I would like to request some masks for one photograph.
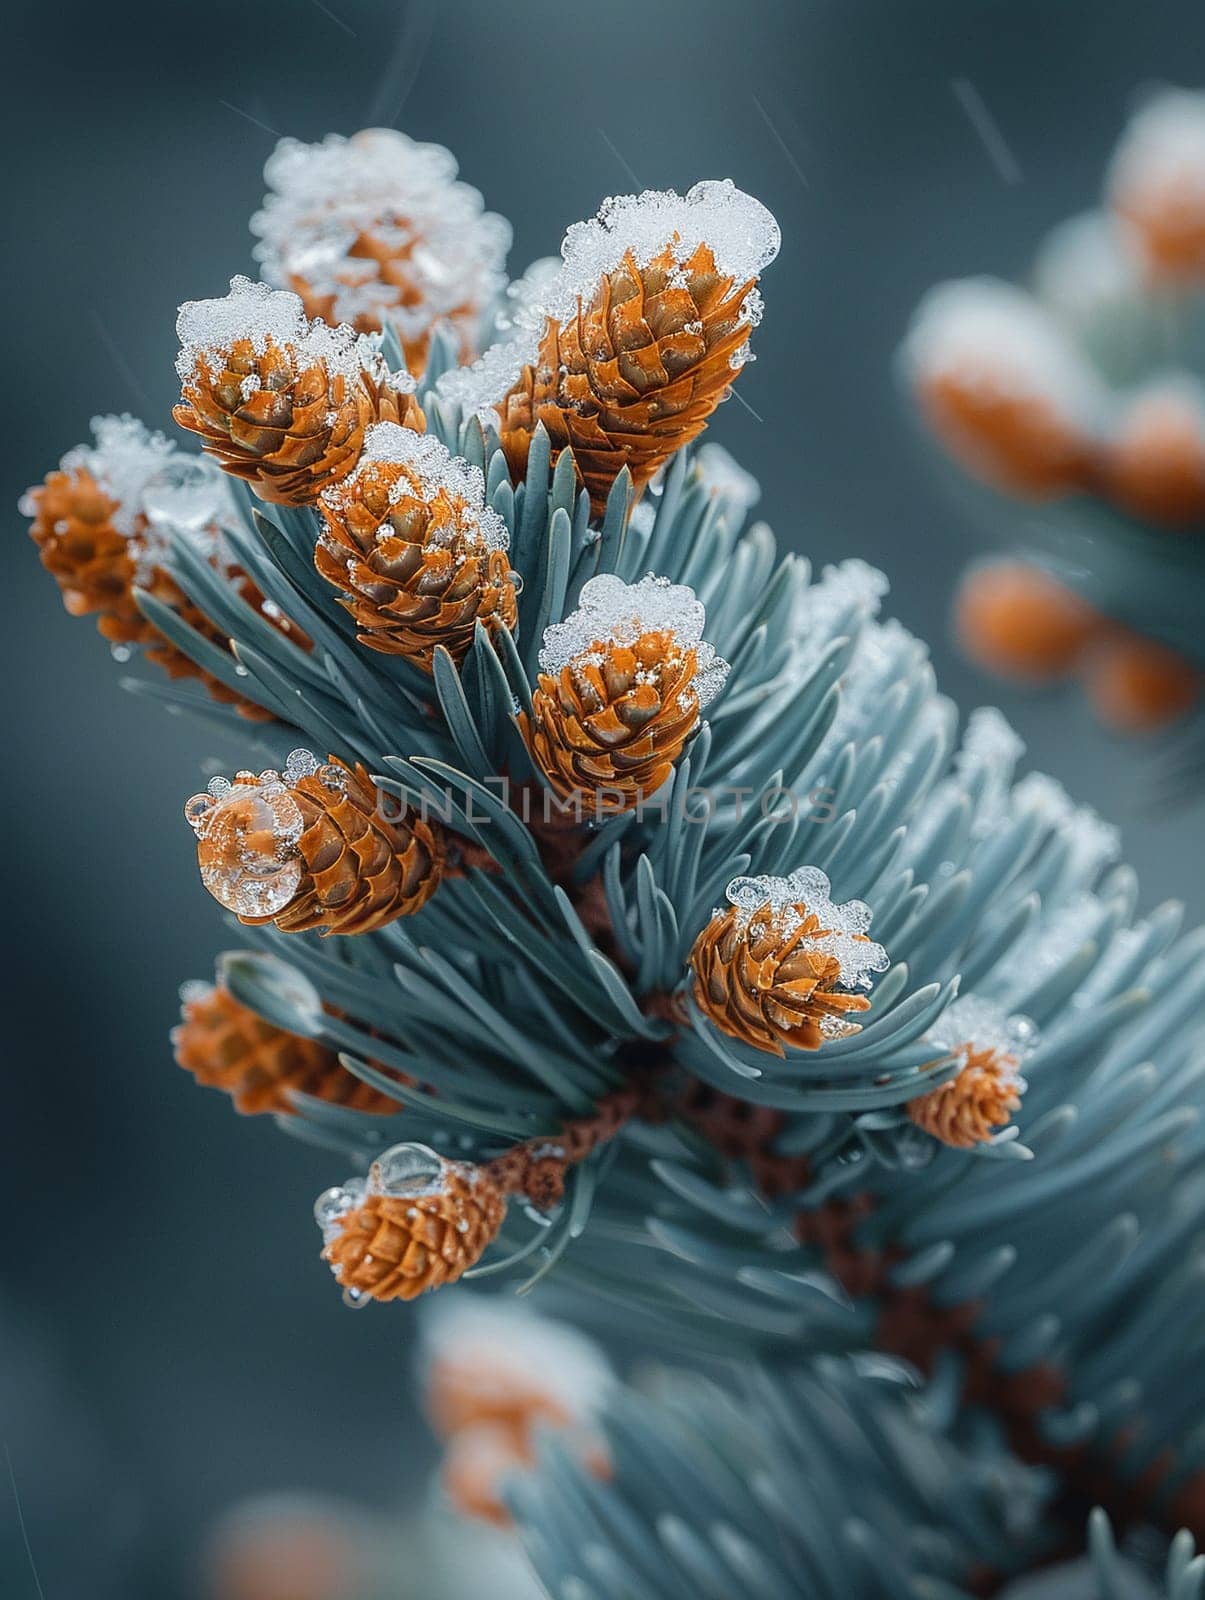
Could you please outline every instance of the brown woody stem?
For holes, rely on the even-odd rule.
[[[855,1243],[856,1228],[874,1207],[867,1195],[849,1201],[834,1201],[796,1218],[796,1236],[819,1250],[830,1273],[856,1298],[874,1297],[880,1307],[874,1337],[877,1347],[906,1360],[928,1375],[941,1351],[958,1353],[964,1364],[963,1401],[992,1412],[1003,1425],[1011,1450],[1024,1462],[1056,1468],[1064,1487],[1062,1502],[1078,1529],[1092,1506],[1102,1506],[1118,1530],[1146,1517],[1171,1532],[1186,1526],[1200,1545],[1205,1538],[1205,1474],[1197,1474],[1168,1499],[1160,1492],[1175,1468],[1174,1455],[1169,1449],[1136,1482],[1119,1479],[1113,1458],[1125,1451],[1126,1437],[1120,1434],[1105,1453],[1081,1447],[1058,1447],[1047,1442],[1038,1423],[1042,1412],[1065,1397],[1066,1375],[1055,1363],[1045,1362],[1019,1372],[1007,1372],[997,1365],[1000,1341],[975,1332],[982,1307],[977,1301],[951,1307],[936,1306],[925,1287],[899,1287],[891,1282],[890,1269],[900,1253],[867,1249]]]
[[[509,1149],[486,1165],[486,1170],[506,1193],[523,1195],[538,1209],[547,1210],[563,1199],[566,1171],[620,1132],[633,1118],[661,1116],[661,1105],[650,1080],[633,1082],[601,1099],[593,1115],[565,1123],[557,1136],[528,1140]]]

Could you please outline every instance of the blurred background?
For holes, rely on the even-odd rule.
[[[393,123],[415,137],[449,145],[463,176],[516,229],[511,269],[557,249],[563,228],[612,192],[728,176],[769,204],[782,224],[784,250],[765,280],[757,360],[710,434],[759,478],[760,511],[783,539],[818,563],[860,554],[888,573],[893,611],[930,643],[943,687],[963,706],[1001,704],[1029,747],[1029,758],[1122,825],[1148,904],[1172,893],[1205,912],[1200,801],[1169,816],[1144,815],[1136,802],[1142,743],[1121,743],[1098,730],[1078,704],[1003,691],[957,657],[948,637],[947,607],[957,572],[985,537],[963,522],[902,402],[892,371],[894,346],[927,286],[966,273],[1024,271],[1040,236],[1057,220],[1093,202],[1104,162],[1142,85],[1205,82],[1205,23],[1199,4],[954,3],[954,0],[211,0],[205,7],[46,3],[10,7],[7,154],[10,377],[2,503],[8,507],[7,621],[1,637],[14,761],[2,791],[7,810],[7,1056],[3,1142],[10,1226],[0,1277],[1,1419],[13,1483],[0,1476],[0,1571],[6,1600],[39,1596],[24,1555],[14,1482],[45,1597],[187,1600],[196,1593],[195,1552],[204,1528],[241,1494],[284,1486],[329,1490],[378,1507],[415,1493],[428,1465],[426,1434],[407,1406],[406,1318],[383,1309],[353,1317],[317,1259],[313,1194],[346,1174],[270,1128],[234,1118],[172,1065],[167,1037],[181,979],[209,976],[213,954],[231,939],[197,883],[191,839],[179,811],[203,763],[239,757],[212,734],[134,701],[91,627],[67,618],[14,509],[18,495],[84,436],[94,411],[131,411],[170,429],[178,300],[222,292],[231,273],[252,270],[247,220],[262,196],[261,167],[280,133],[315,139],[327,132]],[[969,104],[987,109],[1005,148],[984,137]]]

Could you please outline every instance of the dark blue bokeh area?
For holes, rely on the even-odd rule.
[[[1015,700],[960,663],[948,642],[946,610],[956,572],[983,539],[947,500],[893,387],[892,352],[918,295],[937,278],[983,270],[1019,273],[1044,229],[1090,201],[1134,90],[1148,79],[1205,82],[1205,22],[1198,4],[979,3],[927,0],[444,0],[89,5],[80,1],[9,9],[5,415],[7,769],[4,1161],[8,1242],[0,1277],[3,1424],[46,1600],[173,1600],[193,1593],[192,1555],[209,1519],[239,1494],[281,1486],[326,1488],[382,1505],[405,1495],[426,1470],[425,1441],[406,1398],[408,1318],[399,1310],[346,1313],[317,1257],[311,1197],[341,1175],[326,1157],[232,1113],[173,1067],[166,1042],[181,979],[203,975],[230,936],[198,884],[182,807],[209,756],[238,765],[238,748],[126,695],[92,626],[66,618],[11,507],[103,411],[130,409],[169,429],[175,306],[251,269],[248,223],[277,131],[309,137],[385,122],[454,149],[465,177],[514,222],[516,272],[610,192],[728,175],[768,203],[782,221],[783,253],[767,276],[757,359],[713,432],[763,482],[763,511],[785,542],[821,562],[858,553],[887,570],[898,616],[931,642],[941,681],[962,705],[1001,702],[1030,742],[1031,758],[1120,821],[1150,899],[1177,893],[1204,911],[1199,806],[1165,820],[1129,815],[1143,752],[1097,733],[1073,699]],[[0,1594],[35,1596],[5,1478],[0,1474]],[[1004,182],[951,86],[971,81],[1003,132],[1022,181]]]

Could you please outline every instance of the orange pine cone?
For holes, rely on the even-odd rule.
[[[315,565],[326,579],[346,594],[342,602],[360,627],[359,641],[372,649],[403,656],[430,673],[435,648],[442,645],[459,663],[472,645],[476,623],[515,625],[517,611],[516,582],[507,558],[508,531],[501,517],[485,504],[481,473],[450,454],[438,440],[388,423],[370,428],[360,462],[351,474],[324,492],[318,503],[326,529],[315,550]]]
[[[907,1109],[911,1121],[942,1143],[955,1148],[970,1148],[977,1144],[991,1142],[998,1130],[1009,1122],[1012,1114],[1020,1108],[1024,1082],[1017,1076],[1017,1058],[999,1050],[965,1045],[963,1049],[965,1064],[958,1074],[934,1090],[909,1102]]]
[[[953,373],[932,379],[918,392],[928,423],[947,448],[968,470],[1002,489],[1040,498],[1088,485],[1093,477],[1093,449],[1090,440],[1068,429],[1065,419],[1041,398],[989,391],[963,382]]]
[[[373,1163],[368,1181],[354,1180],[321,1196],[314,1211],[324,1236],[323,1255],[351,1304],[414,1298],[427,1291],[458,1280],[481,1257],[499,1231],[506,1213],[506,1195],[485,1168],[447,1160],[423,1145],[409,1144],[394,1147]]]
[[[136,645],[173,680],[196,679],[215,701],[231,705],[247,720],[271,720],[271,714],[231,689],[189,659],[140,613],[133,594],[138,587],[172,608],[201,635],[222,650],[229,650],[229,640],[186,596],[158,559],[163,535],[153,528],[143,508],[143,496],[157,477],[189,461],[130,417],[95,419],[96,447],[79,447],[22,500],[22,509],[33,518],[30,530],[42,562],[58,584],[66,610],[73,616],[97,615],[97,629],[118,653]],[[264,597],[238,568],[228,568],[226,578],[254,609],[263,610]],[[124,504],[99,481],[97,474],[112,475],[126,493]],[[297,630],[292,633],[300,648],[309,648],[309,641]],[[274,625],[289,628],[283,618]]]
[[[1057,323],[1026,293],[994,280],[973,279],[948,283],[933,289],[919,307],[903,349],[905,368],[925,421],[949,453],[971,473],[1005,491],[1036,500],[1095,486],[1098,418],[1104,402],[1097,377]]]
[[[182,401],[172,411],[177,424],[199,435],[204,449],[228,472],[249,482],[263,500],[297,506],[312,504],[322,490],[349,472],[361,452],[365,431],[379,421],[404,422],[419,430],[425,425],[408,376],[391,374],[371,343],[347,329],[308,323],[297,296],[235,277],[228,297],[182,305],[177,325],[182,347],[177,367],[182,383]]]
[[[696,939],[688,959],[694,976],[693,994],[700,1011],[722,1032],[762,1051],[784,1056],[785,1048],[816,1050],[828,1039],[844,1037],[860,1030],[849,1018],[870,1008],[869,998],[855,989],[869,987],[869,974],[889,965],[885,950],[864,935],[871,919],[868,907],[856,901],[838,907],[830,900],[828,878],[816,868],[802,868],[788,877],[740,878],[728,886],[729,909],[717,910]]]
[[[712,412],[726,396],[747,343],[751,323],[747,306],[756,278],[739,282],[718,269],[712,249],[702,243],[683,264],[670,243],[644,266],[629,249],[620,265],[604,277],[587,303],[579,300],[577,313],[564,322],[548,319],[537,353],[500,404],[501,440],[515,480],[523,479],[533,430],[543,421],[555,453],[570,447],[595,515],[601,514],[615,478],[626,465],[639,492],[672,454],[703,431]]]
[[[1072,672],[1090,641],[1106,626],[1105,619],[1070,589],[1033,564],[1006,559],[975,567],[962,578],[956,602],[956,623],[960,643],[969,657],[996,674],[1033,683],[1049,682]]]
[[[526,1373],[520,1365],[508,1366],[505,1351],[496,1352],[488,1366],[478,1361],[470,1371],[457,1361],[437,1358],[432,1363],[428,1381],[427,1409],[436,1432],[446,1438],[481,1425],[508,1431],[515,1439],[524,1439],[536,1426],[567,1427],[575,1418],[547,1380],[541,1383],[536,1375]]]
[[[207,1542],[202,1600],[343,1600],[371,1593],[375,1587],[374,1525],[360,1513],[351,1513],[338,1504],[303,1495],[272,1496],[240,1505],[225,1516]]]
[[[1170,384],[1139,394],[1123,418],[1104,465],[1108,489],[1114,499],[1138,517],[1177,528],[1205,523],[1205,405],[1195,387]]]
[[[388,815],[365,770],[334,759],[322,766],[308,751],[294,751],[282,774],[239,772],[232,783],[214,779],[208,793],[192,797],[185,813],[198,838],[198,860],[203,883],[220,903],[249,924],[272,922],[286,932],[319,928],[328,933],[356,934],[370,931],[421,909],[440,883],[445,862],[443,838],[418,814]]]
[[[1199,700],[1202,676],[1196,667],[1185,657],[1158,642],[1123,630],[1115,630],[1092,652],[1085,665],[1084,678],[1091,703],[1102,721],[1120,733],[1142,733],[1158,731],[1188,713]]]
[[[146,625],[133,600],[135,566],[129,537],[118,531],[111,520],[119,504],[101,489],[88,469],[79,466],[72,471],[52,471],[41,486],[30,490],[23,508],[34,518],[29,532],[39,548],[40,560],[59,586],[65,609],[75,617],[98,613],[109,625],[114,642],[123,642],[117,630],[125,628],[128,642],[140,642]]]
[[[1205,160],[1205,113],[1200,94],[1168,88],[1152,96],[1131,121],[1114,155],[1108,186],[1112,208],[1128,226],[1138,245],[1151,280],[1175,288],[1188,288],[1205,281],[1205,190],[1200,179]]]
[[[672,454],[702,431],[715,408],[727,395],[736,370],[749,358],[748,335],[761,313],[755,282],[778,251],[779,228],[765,208],[726,181],[697,183],[684,198],[671,192],[611,198],[592,221],[575,225],[564,239],[562,268],[540,286],[520,321],[537,330],[488,353],[474,374],[451,374],[444,390],[470,410],[494,410],[513,479],[522,480],[534,431],[543,422],[555,455],[569,448],[596,515],[602,512],[612,483],[626,465],[639,492]]]
[[[336,1053],[317,1041],[285,1031],[259,1017],[219,983],[185,986],[181,1022],[171,1033],[177,1064],[194,1075],[200,1085],[216,1088],[230,1095],[236,1110],[244,1114],[288,1114],[294,1111],[290,1090],[358,1111],[383,1115],[395,1114],[400,1105],[358,1078],[341,1064]]]
[[[479,1422],[457,1432],[446,1444],[440,1476],[444,1491],[451,1503],[461,1515],[486,1521],[498,1527],[509,1527],[512,1519],[503,1496],[506,1479],[533,1466],[536,1458],[532,1442],[527,1435],[499,1423]]]
[[[307,314],[331,324],[348,323],[360,332],[377,332],[387,325],[399,336],[409,370],[418,377],[424,368],[433,328],[440,323],[458,340],[461,361],[473,360],[478,323],[505,281],[503,267],[512,232],[504,219],[484,211],[480,193],[456,180],[456,160],[442,147],[416,143],[394,129],[366,129],[346,139],[333,134],[314,146],[282,139],[264,169],[270,191],[251,225],[262,241],[256,250],[265,280],[300,295]]]
[[[634,586],[608,574],[591,580],[582,590],[580,610],[546,631],[531,716],[523,712],[518,722],[534,762],[558,797],[599,815],[631,810],[660,789],[699,723],[700,712],[720,690],[729,668],[700,637],[706,617],[692,590],[651,576]]]

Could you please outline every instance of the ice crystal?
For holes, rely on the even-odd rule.
[[[1024,742],[997,707],[980,707],[970,713],[960,747],[953,760],[956,782],[967,793],[977,798],[971,837],[984,839],[997,829],[1007,816],[1010,802],[1010,787],[1017,762],[1025,751]],[[1014,804],[1021,789],[1013,792]]]
[[[647,632],[671,632],[680,647],[695,650],[697,663],[694,685],[701,708],[711,702],[723,686],[730,667],[702,637],[706,610],[689,586],[674,584],[651,573],[631,586],[612,573],[593,577],[582,589],[578,608],[563,621],[546,628],[539,656],[540,670],[554,676],[573,661],[587,655],[602,644],[630,644]]]
[[[857,899],[839,905],[831,899],[831,882],[825,873],[814,866],[803,866],[784,877],[769,875],[736,878],[729,883],[725,894],[746,924],[767,916],[778,930],[789,937],[809,915],[815,918],[823,932],[799,941],[802,948],[828,954],[837,959],[843,987],[869,989],[873,981],[871,974],[887,970],[891,962],[885,948],[866,937],[872,921],[871,907]]]
[[[509,532],[503,518],[485,503],[485,483],[480,469],[452,453],[433,434],[421,434],[394,423],[378,423],[366,432],[363,450],[352,473],[323,493],[322,501],[334,511],[344,504],[366,473],[376,463],[400,464],[417,477],[422,495],[430,500],[441,490],[466,504],[481,542],[490,549],[505,550],[509,547]],[[396,486],[397,499],[411,491],[407,482],[400,477]]]
[[[440,146],[417,143],[397,130],[367,129],[347,139],[333,134],[315,145],[284,138],[266,163],[264,176],[270,192],[250,225],[260,241],[254,252],[266,282],[282,288],[302,281],[313,296],[332,297],[334,318],[342,322],[391,323],[402,339],[418,339],[442,318],[470,333],[473,320],[501,290],[512,230],[504,219],[484,210],[480,192],[456,180],[457,164],[450,152]],[[405,277],[405,294],[382,267],[399,266]]]
[[[1000,280],[983,277],[940,284],[923,298],[901,352],[911,382],[922,388],[948,377],[990,395],[1043,399],[1084,427],[1096,424],[1107,401],[1091,370],[1056,321],[1028,293]]]
[[[695,462],[702,482],[708,493],[728,506],[739,516],[744,515],[761,497],[761,488],[756,478],[739,465],[723,446],[713,442],[706,442],[697,451]]]
[[[229,481],[215,462],[204,456],[194,456],[174,450],[158,471],[145,482],[142,492],[142,510],[153,528],[169,536],[180,535],[188,538],[200,548],[213,553],[218,529],[232,520],[234,514],[229,492]]]
[[[522,330],[512,338],[492,345],[474,364],[449,370],[439,380],[436,387],[441,398],[460,407],[466,415],[477,415],[486,420],[497,420],[493,415],[495,405],[515,384],[525,366],[535,358],[538,345],[538,334]]]
[[[503,302],[495,318],[495,330],[501,334],[515,329],[526,330],[543,326],[544,314],[543,306],[550,288],[561,268],[561,260],[556,256],[539,257],[529,265],[522,275],[507,286]]]
[[[766,207],[726,179],[697,182],[683,197],[672,191],[647,190],[638,195],[611,196],[603,202],[594,218],[570,226],[562,246],[563,267],[544,298],[548,314],[564,317],[574,310],[579,298],[589,299],[600,280],[619,266],[629,251],[642,268],[672,244],[674,260],[685,264],[702,244],[711,247],[719,272],[740,282],[754,279],[776,258],[781,240],[779,225]]]
[[[159,432],[152,432],[140,421],[128,414],[94,417],[90,423],[95,444],[77,446],[62,458],[61,467],[65,472],[86,471],[117,504],[110,519],[117,530],[128,537],[140,531],[146,511],[144,497],[149,485],[180,457],[180,451]],[[34,515],[34,507],[30,506],[26,514]]]
[[[1092,893],[1082,891],[1057,907],[1043,919],[1034,935],[1027,939],[1024,949],[1024,978],[1028,986],[1035,986],[1061,969],[1086,944],[1095,939],[1099,931],[1105,908],[1099,897]]]
[[[237,275],[231,281],[227,296],[184,303],[179,310],[176,328],[181,347],[175,367],[183,383],[191,382],[199,364],[215,365],[223,361],[235,343],[246,340],[259,357],[271,347],[294,349],[300,363],[322,364],[331,375],[340,375],[350,384],[364,371],[402,392],[412,392],[415,381],[406,373],[388,373],[375,338],[355,333],[349,326],[332,327],[320,321],[307,319],[299,296]]]
[[[1120,853],[1120,834],[1115,825],[1106,822],[1090,807],[1076,805],[1059,782],[1049,775],[1034,772],[1027,775],[1012,790],[1012,805],[1016,812],[1039,810],[1051,826],[1058,829],[1066,847],[1084,879],[1091,880],[1106,865],[1116,860]]]
[[[968,994],[957,999],[948,1007],[926,1036],[929,1043],[946,1052],[966,1054],[985,1051],[1009,1058],[1018,1065],[1034,1052],[1039,1042],[1039,1032],[1033,1021],[1024,1015],[1010,1013],[997,1003],[974,994]]]
[[[524,295],[522,314],[514,316],[517,336],[492,348],[473,366],[445,374],[438,386],[440,393],[468,413],[487,414],[514,384],[523,368],[535,358],[541,330],[548,318],[562,323],[576,313],[579,303],[589,303],[601,280],[620,266],[629,251],[641,268],[670,246],[676,262],[685,264],[703,243],[713,250],[718,271],[740,282],[756,278],[778,253],[781,231],[769,210],[727,180],[697,182],[684,197],[673,191],[646,191],[641,194],[608,197],[594,218],[572,225],[564,236],[560,269],[547,276],[541,286]],[[761,317],[761,297],[752,290],[743,303],[742,315],[752,328]]]
[[[215,990],[215,985],[208,981],[195,979],[186,981],[179,986],[178,993],[182,1004],[186,1005],[204,1002],[212,996]]]
[[[852,558],[824,568],[821,577],[803,591],[794,623],[796,632],[818,642],[818,655],[852,614],[874,619],[879,613],[882,598],[888,591],[888,581],[882,572],[859,558]]]
[[[882,572],[856,557],[825,568],[820,579],[804,590],[796,607],[792,627],[796,642],[789,673],[798,680],[810,676],[836,638],[855,634],[859,643],[840,681],[840,699],[829,737],[834,750],[853,737],[866,716],[875,710],[882,697],[903,674],[909,663],[924,656],[924,648],[893,618],[881,623],[876,620],[888,583]]]

